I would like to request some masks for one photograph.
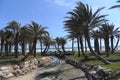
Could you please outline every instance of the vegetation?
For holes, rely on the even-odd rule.
[[[98,60],[93,56],[91,54],[90,55],[88,51],[87,55],[90,57],[89,60],[86,61],[86,59],[85,61],[83,56],[82,56],[79,58],[76,54],[74,55],[70,55],[71,58],[76,60],[81,61],[87,64],[98,65],[99,65],[106,68],[114,70],[120,70],[120,66],[119,68],[120,64],[120,60],[119,55],[120,57],[119,51],[117,51],[113,54],[112,54],[108,57],[107,58],[108,60],[112,62],[112,64],[110,65],[106,65],[102,63],[102,62]],[[101,56],[105,58],[106,58],[106,56],[104,52],[101,52],[102,55]]]
[[[72,54],[74,51],[74,43],[77,42],[78,53],[76,57],[76,54],[70,57],[80,60],[78,59],[85,59],[85,63],[93,64],[100,63],[97,65],[101,65],[106,67],[115,69],[120,70],[114,66],[119,66],[120,62],[119,58],[118,60],[119,53],[115,51],[118,46],[118,45],[120,38],[120,30],[113,25],[115,24],[110,24],[106,18],[106,15],[102,14],[99,12],[105,8],[99,8],[95,11],[93,13],[93,9],[87,4],[85,4],[81,2],[77,2],[77,6],[71,11],[67,13],[70,16],[66,16],[66,20],[64,22],[64,28],[66,32],[68,32],[67,38],[61,37],[57,37],[54,39],[53,40],[50,36],[50,33],[46,30],[47,28],[33,21],[29,24],[23,26],[22,27],[20,23],[16,21],[12,21],[8,23],[8,24],[5,28],[0,30],[0,42],[1,46],[0,51],[1,64],[5,60],[9,62],[8,60],[23,61],[25,61],[30,56],[37,57],[41,55],[46,55],[50,47],[50,46],[54,46],[58,52],[62,53],[63,51],[64,55],[66,52],[65,47],[66,42],[67,44],[67,39],[70,39],[72,42]],[[105,41],[104,42],[105,50],[104,54],[103,54],[101,46],[101,40]],[[38,43],[41,50],[40,54],[36,54],[36,46]],[[26,49],[26,46],[29,46],[29,50],[28,53],[25,52],[28,47]],[[90,51],[88,55],[87,51],[86,47],[88,47]],[[95,40],[94,41],[93,45],[94,47],[93,49],[91,39]],[[120,7],[117,5],[110,8],[115,8]],[[14,54],[11,53],[11,51],[14,47]],[[117,40],[117,42],[113,44],[114,40]],[[19,47],[21,47],[21,52],[19,52]],[[110,65],[103,65],[105,64],[112,64]],[[120,0],[117,1],[120,2]],[[15,59],[13,57],[14,55]],[[11,58],[13,59],[8,59]]]
[[[8,55],[10,56],[5,56],[5,55],[1,58],[0,59],[0,66],[4,66],[8,65],[19,64],[21,63],[21,59],[23,58],[23,55],[19,55],[19,57],[18,58],[14,58],[14,53],[12,52]],[[25,61],[31,60],[34,59],[34,56],[30,55]],[[40,53],[37,53],[37,55],[36,59],[41,58],[39,57],[43,57],[38,54]]]
[[[78,56],[80,56],[80,52],[79,45],[80,47],[79,42],[81,45],[81,47],[82,53],[87,60],[87,57],[84,52],[83,49],[82,39],[84,36],[87,42],[88,46],[88,47],[91,52],[91,54],[95,56],[96,58],[100,60],[104,63],[106,64],[110,64],[111,63],[107,60],[101,57],[98,52],[100,51],[94,52],[94,50],[92,48],[90,40],[90,34],[91,30],[94,30],[94,28],[99,28],[97,27],[102,26],[103,23],[107,21],[105,18],[106,15],[100,15],[99,12],[104,8],[101,8],[97,9],[93,14],[92,9],[93,8],[90,8],[86,3],[86,5],[80,2],[78,2],[76,7],[75,8],[72,12],[68,12],[69,15],[70,13],[70,18],[68,15],[67,18],[69,20],[64,21],[65,23],[65,27],[64,27],[68,33],[70,33],[76,35],[77,42],[78,46]]]

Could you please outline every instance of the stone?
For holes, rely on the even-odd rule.
[[[29,67],[29,62],[27,61],[25,62],[24,63],[24,67],[27,68]]]
[[[39,60],[35,59],[33,60],[35,65],[38,65],[38,61]]]
[[[21,68],[17,65],[14,65],[13,68],[14,70],[19,69]]]
[[[2,77],[7,78],[14,77],[14,74],[13,73],[9,73],[9,74]]]

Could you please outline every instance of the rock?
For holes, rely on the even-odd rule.
[[[44,57],[42,58],[38,59],[40,60],[35,59],[33,60],[27,61],[19,65],[13,65],[12,67],[10,66],[6,67],[6,66],[0,68],[0,80],[4,80],[10,77],[16,76],[23,75],[34,70],[39,66],[37,65],[43,65],[51,61],[51,58],[49,57]]]
[[[24,63],[24,67],[27,68],[29,67],[29,62],[27,61],[25,62]]]
[[[13,68],[14,70],[19,69],[21,68],[17,65],[14,65]]]
[[[96,74],[96,71],[89,71],[90,74]]]
[[[38,61],[39,60],[35,59],[33,61],[35,65],[38,65]]]
[[[14,76],[14,74],[13,73],[9,73],[9,74],[2,77],[7,78],[9,78]]]

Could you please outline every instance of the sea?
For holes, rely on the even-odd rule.
[[[72,51],[72,47],[65,47],[65,51]],[[49,51],[56,51],[56,49],[54,48],[49,48]],[[41,48],[36,48],[36,51],[39,52],[41,51]],[[77,51],[79,49],[76,47],[74,47],[74,51]],[[105,50],[105,48],[106,47],[102,46],[102,50]],[[115,50],[120,50],[120,46],[117,46],[119,47]],[[30,51],[28,50],[30,49],[26,49],[26,52]],[[19,48],[19,51],[21,51],[21,48]],[[89,50],[89,48],[87,47],[88,52]],[[59,49],[62,51],[62,48]],[[43,47],[42,52],[44,49]],[[93,47],[92,47],[93,49],[95,48]],[[11,50],[14,51],[14,49]],[[84,49],[85,49],[85,48],[84,47]]]

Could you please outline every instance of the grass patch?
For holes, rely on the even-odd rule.
[[[21,59],[25,56],[21,55],[20,54],[18,58],[15,58],[13,53],[10,53],[9,56],[4,56],[1,58],[0,59],[0,66],[4,66],[8,65],[19,64],[21,63]],[[35,58],[33,55],[30,55],[25,61],[31,60]],[[40,53],[35,54],[37,55],[36,58],[37,59],[43,56],[40,56]]]
[[[109,57],[106,57],[105,52],[104,54],[103,52],[101,56],[107,59],[111,62],[113,63],[109,65],[106,65],[99,60],[98,61],[95,57],[88,53],[87,55],[89,56],[90,60],[86,61],[84,61],[84,63],[89,64],[95,65],[99,65],[108,69],[110,69],[118,71],[119,70],[120,72],[120,52],[114,52],[116,53],[112,53]],[[78,58],[77,54],[73,54],[75,55],[70,55],[70,58],[80,61],[83,61],[84,57],[82,55],[79,57]]]

